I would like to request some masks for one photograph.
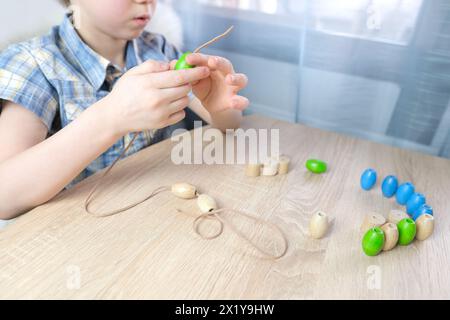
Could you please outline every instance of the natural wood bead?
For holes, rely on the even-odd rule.
[[[388,251],[394,248],[397,244],[399,235],[397,225],[393,223],[388,222],[381,227],[385,235],[385,243],[383,249],[383,251]]]
[[[197,204],[200,209],[201,212],[203,213],[207,213],[217,209],[217,205],[215,200],[211,196],[204,194],[200,194],[202,195],[199,195],[197,200]]]
[[[254,164],[247,164],[245,172],[246,176],[253,177],[255,177],[260,176],[261,172],[261,170],[262,164],[258,163]]]
[[[192,199],[196,197],[198,193],[197,192],[196,187],[190,184],[186,183],[177,183],[171,186],[171,192],[176,196],[180,198],[187,199]]]
[[[278,174],[287,174],[289,171],[289,167],[290,161],[289,157],[285,156],[281,156],[279,159],[279,165]]]
[[[434,229],[434,218],[432,215],[428,214],[422,214],[416,221],[416,239],[422,241],[426,239],[433,233]]]
[[[386,223],[386,219],[381,215],[376,213],[372,213],[367,215],[366,215],[360,229],[362,233],[365,233],[370,229],[374,227],[380,227],[384,224]]]
[[[409,215],[405,212],[401,210],[398,210],[395,209],[391,210],[388,216],[388,222],[396,224],[400,221],[406,218],[409,218]]]
[[[328,229],[329,224],[327,215],[324,212],[320,211],[313,215],[310,221],[309,227],[309,231],[312,238],[319,239],[323,237],[326,233]]]
[[[271,158],[265,162],[262,168],[262,175],[265,176],[274,176],[278,173],[279,165],[279,161],[273,157]]]
[[[278,169],[277,167],[271,166],[263,166],[262,171],[262,175],[265,176],[273,176],[277,175]]]

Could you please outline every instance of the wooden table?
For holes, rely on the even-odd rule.
[[[99,175],[91,177],[47,203],[29,212],[0,233],[0,298],[35,298],[92,299],[114,298],[199,299],[355,299],[381,299],[450,298],[450,161],[302,126],[253,115],[244,119],[243,128],[280,128],[281,152],[292,158],[291,172],[285,176],[249,178],[245,176],[243,165],[174,165],[170,160],[171,147],[176,143],[168,140],[150,147],[120,162],[109,177],[94,204],[95,209],[113,208],[143,197],[159,186],[181,181],[189,182],[218,199],[219,205],[248,211],[279,225],[289,238],[290,246],[286,256],[277,261],[263,259],[237,235],[226,229],[221,237],[214,240],[203,240],[194,233],[191,223],[197,211],[195,200],[176,199],[169,193],[162,194],[124,213],[107,218],[97,218],[87,215],[83,209],[83,202]],[[434,207],[437,224],[432,238],[371,257],[365,256],[361,249],[360,225],[365,214],[372,211],[387,215],[390,209],[399,207],[394,200],[383,199],[378,185],[370,192],[362,191],[358,184],[361,172],[368,167],[377,168],[380,177],[395,173],[401,181],[412,181]],[[334,219],[331,230],[323,240],[314,240],[308,236],[309,218],[318,210],[324,210]],[[313,156],[329,162],[329,172],[315,176],[305,171],[304,162]],[[230,217],[243,230],[264,241],[264,228]],[[177,213],[176,208],[182,208],[191,214]]]

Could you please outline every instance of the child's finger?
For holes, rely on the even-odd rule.
[[[168,71],[170,67],[168,63],[154,60],[147,60],[129,71],[135,74],[145,74],[159,72]]]
[[[189,106],[190,100],[188,96],[185,96],[181,98],[172,102],[169,106],[168,109],[169,114],[173,114]]]
[[[180,70],[173,70],[164,72],[157,74],[153,74],[150,79],[152,86],[160,89],[176,87],[181,86],[201,80],[207,77],[209,77],[210,73],[209,69],[205,67],[200,67],[196,68]]]
[[[213,70],[218,70],[226,74],[234,73],[234,69],[232,63],[227,59],[222,57],[214,56],[213,56],[208,59],[208,66]]]
[[[165,98],[166,96],[168,100],[171,101],[177,100],[185,96],[187,96],[192,89],[192,86],[189,84],[181,86],[178,87],[161,89],[162,92]]]
[[[239,110],[243,110],[249,106],[249,101],[246,97],[240,96],[233,96],[235,97],[231,98],[230,104],[230,108]]]
[[[166,123],[166,126],[169,126],[179,122],[185,118],[186,114],[184,110],[181,110],[177,112],[170,115]]]
[[[239,87],[241,89],[246,87],[248,83],[248,79],[246,75],[244,74],[239,74],[235,73],[237,74],[231,74],[227,75],[226,80],[225,80],[228,85]]]
[[[189,64],[197,66],[207,66],[213,70],[219,70],[227,74],[230,73],[234,73],[233,64],[227,59],[222,57],[216,56],[211,56],[203,54],[198,53],[194,53],[187,56],[186,60]]]
[[[175,70],[175,67],[178,61],[179,60],[172,60],[170,63],[170,68],[171,70]],[[196,81],[192,83],[193,86],[199,83],[200,80]]]
[[[192,65],[199,66],[206,66],[213,70],[218,70],[218,69],[227,73],[230,73],[233,69],[231,63],[226,59],[221,57],[215,56],[211,56],[198,53],[194,53],[187,56],[186,61],[187,62]]]
[[[208,66],[208,60],[210,56],[204,54],[198,53],[191,53],[193,54],[189,54],[186,58],[186,62],[190,64],[190,65],[199,66]]]

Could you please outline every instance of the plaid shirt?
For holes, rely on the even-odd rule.
[[[129,69],[146,60],[170,61],[179,57],[180,53],[174,46],[170,45],[162,35],[143,32],[139,38],[128,42],[126,50],[126,66],[124,71],[95,52],[81,40],[71,22],[71,17],[66,15],[61,25],[54,27],[48,35],[10,46],[0,54],[0,101],[7,100],[19,104],[36,114],[48,128],[49,136],[74,120],[87,108],[108,94],[119,77]],[[151,144],[170,137],[171,132],[177,128],[192,129],[193,121],[201,119],[187,108],[185,120],[173,126],[154,131],[152,130],[140,133],[126,155],[132,154]],[[98,158],[91,163],[68,187],[101,169],[111,164],[130,140],[132,134],[128,134],[118,141]]]

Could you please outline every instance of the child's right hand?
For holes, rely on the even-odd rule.
[[[118,80],[111,93],[105,98],[107,107],[106,113],[111,116],[115,132],[120,135],[124,135],[130,132],[137,132],[152,129],[159,129],[176,123],[182,120],[185,116],[184,108],[188,106],[190,101],[188,95],[192,88],[190,84],[208,77],[210,73],[209,68],[205,67],[201,67],[183,70],[170,70],[170,64],[168,63],[149,60],[128,71]]]

